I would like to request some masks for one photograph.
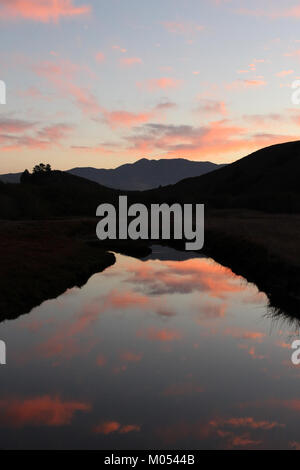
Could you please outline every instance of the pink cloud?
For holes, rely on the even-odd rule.
[[[206,158],[212,155],[220,161],[228,153],[232,159],[232,152],[249,152],[271,145],[284,142],[298,140],[297,134],[292,135],[265,133],[261,132],[249,134],[249,129],[231,124],[229,120],[225,120],[211,122],[205,126],[195,127],[187,125],[173,125],[155,124],[149,123],[144,126],[143,132],[140,131],[126,137],[128,144],[127,151],[135,154],[138,152],[163,152],[166,158],[174,158],[179,156],[197,160]]]
[[[240,79],[226,85],[226,89],[229,90],[235,90],[251,88],[256,88],[264,86],[267,84],[265,80],[261,78],[256,78],[252,79],[246,79],[242,80]]]
[[[141,330],[137,332],[137,336],[140,337],[148,339],[148,340],[164,342],[170,342],[172,341],[181,339],[181,333],[176,330],[162,329],[158,329],[154,327],[149,327],[149,328],[145,330]]]
[[[112,48],[113,49],[118,51],[122,53],[126,53],[127,51],[128,50],[118,45],[113,45]]]
[[[128,58],[122,58],[120,61],[121,65],[126,66],[130,66],[143,63],[142,62],[142,59],[138,57],[132,57]]]
[[[60,18],[67,17],[71,17],[84,15],[90,13],[91,7],[87,5],[77,6],[73,5],[73,0],[0,0],[0,18],[6,20],[22,18],[20,19],[30,20],[47,23],[52,22],[58,22]]]
[[[257,9],[253,10],[246,8],[241,8],[237,10],[237,13],[249,16],[266,17],[271,19],[286,18],[300,18],[300,6],[297,5],[297,6],[279,9],[275,9],[269,8],[268,10],[266,9]]]
[[[195,111],[202,113],[205,115],[213,115],[218,114],[223,116],[227,115],[227,110],[225,102],[221,101],[206,99],[204,99],[199,102]]]
[[[83,113],[93,117],[101,113],[102,109],[98,103],[96,98],[89,89],[80,87],[75,83],[75,79],[79,73],[84,72],[84,74],[93,77],[93,74],[89,68],[85,66],[81,66],[65,60],[59,60],[61,61],[54,62],[44,61],[38,64],[33,67],[34,72],[40,77],[45,78],[57,90],[64,96],[71,97]]]
[[[11,118],[2,118],[0,121],[0,132],[4,132],[0,137],[1,151],[19,151],[25,148],[36,149],[42,150],[60,144],[60,141],[64,139],[72,129],[73,127],[63,123],[49,125],[42,128],[38,129],[38,123],[28,122]],[[28,134],[27,135],[27,131],[32,133]]]
[[[135,113],[123,110],[116,111],[112,111],[102,110],[106,121],[108,125],[112,127],[113,129],[119,127],[130,127],[147,122],[154,117],[154,111],[147,112]]]
[[[103,62],[105,60],[105,56],[102,52],[98,52],[96,55],[96,61],[99,63]]]
[[[251,331],[238,328],[227,328],[224,332],[224,334],[229,335],[235,338],[246,339],[248,339],[256,341],[261,341],[266,335],[265,333],[257,331]]]
[[[121,434],[126,434],[130,432],[139,432],[141,428],[140,427],[139,425],[121,425],[119,422],[115,421],[106,421],[101,423],[94,428],[94,433],[98,434],[102,434],[106,435],[111,434],[117,432]]]
[[[161,77],[163,78],[155,79],[151,79],[144,82],[137,82],[137,86],[142,89],[146,89],[146,90],[151,92],[153,91],[160,90],[175,89],[179,87],[182,83],[182,80],[179,80],[168,77]]]
[[[1,118],[0,119],[0,132],[3,133],[21,133],[27,130],[31,129],[36,126],[36,123],[28,121],[7,117],[3,117]]]
[[[277,73],[276,76],[279,77],[284,77],[290,75],[294,73],[294,70],[284,70],[282,71]]]
[[[73,401],[63,401],[58,397],[52,397],[48,395],[39,397],[25,399],[21,400],[17,399],[0,400],[1,422],[12,427],[37,426],[45,425],[46,426],[61,426],[70,424],[74,414],[77,411],[88,411],[92,408],[88,403]]]

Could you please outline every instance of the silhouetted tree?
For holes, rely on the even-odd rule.
[[[26,183],[30,182],[31,176],[30,172],[26,169],[25,170],[22,174],[20,178],[20,182],[22,183]]]
[[[42,173],[47,173],[51,172],[51,165],[49,164],[40,163],[39,165],[35,165],[33,169],[33,174]]]

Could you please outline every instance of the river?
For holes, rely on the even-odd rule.
[[[116,264],[103,272],[92,276],[84,287],[70,289],[56,299],[47,301],[27,314],[0,324],[0,338],[5,341],[7,349],[7,364],[0,367],[0,424],[2,449],[263,449],[300,449],[298,420],[300,413],[300,398],[299,391],[300,367],[291,363],[291,342],[300,336],[294,325],[272,317],[265,294],[211,259],[178,252],[172,249],[155,246],[151,257],[141,260],[116,254]]]

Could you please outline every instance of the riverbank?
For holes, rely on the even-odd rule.
[[[0,230],[0,244],[1,262],[0,266],[1,278],[0,309],[0,321],[15,318],[27,312],[47,299],[54,298],[62,294],[65,290],[74,286],[83,286],[92,274],[102,271],[115,263],[115,256],[99,246],[90,247],[83,239],[85,232],[91,230],[91,223],[82,219],[68,220],[16,221],[1,221]]]
[[[205,241],[205,252],[210,255],[218,262],[230,268],[237,274],[256,284],[260,290],[266,293],[270,302],[270,306],[296,318],[300,318],[300,216],[291,214],[268,214],[259,212],[243,211],[229,211],[214,211],[206,218]]]
[[[272,214],[255,211],[241,210],[211,210],[205,214],[205,238],[204,247],[201,252],[211,257],[219,263],[229,268],[236,274],[242,276],[249,282],[256,284],[258,288],[268,296],[270,305],[274,313],[282,313],[293,319],[300,319],[300,215],[294,214]],[[176,242],[171,244],[178,249],[183,249],[183,243]]]
[[[140,258],[146,257],[151,251],[151,243],[126,241],[114,242],[109,241],[101,242],[97,239],[95,231],[97,218],[79,218],[74,219],[41,220],[37,221],[2,221],[0,231],[1,265],[0,269],[2,282],[0,298],[0,320],[16,317],[31,310],[45,300],[59,296],[68,288],[85,284],[91,275],[113,265],[116,259],[110,250]],[[210,256],[220,263],[230,268],[237,274],[256,284],[260,290],[268,295],[271,306],[295,318],[300,318],[300,216],[287,214],[269,214],[248,211],[220,210],[207,213],[205,219],[205,240],[204,249],[200,252]],[[184,243],[165,243],[181,249]]]

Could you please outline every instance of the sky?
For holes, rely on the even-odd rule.
[[[42,162],[49,163],[56,169],[83,167],[112,168],[144,158],[187,158],[192,160],[222,163],[232,162],[260,148],[280,142],[298,140],[300,125],[300,105],[293,102],[293,83],[300,78],[300,1],[288,0],[142,0],[0,0],[0,80],[6,84],[6,104],[0,104],[0,173],[18,172]]]

